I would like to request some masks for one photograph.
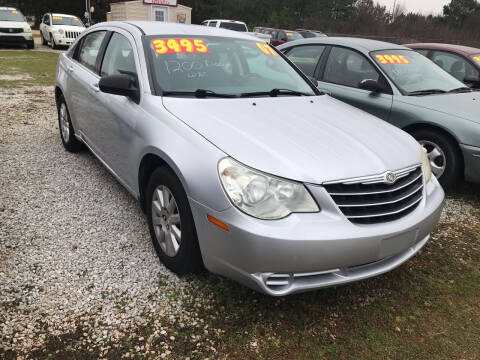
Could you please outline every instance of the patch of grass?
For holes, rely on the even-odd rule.
[[[55,82],[55,71],[59,53],[35,51],[0,51],[0,87],[7,88],[11,88],[25,86],[53,86]]]

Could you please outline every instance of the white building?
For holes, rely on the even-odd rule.
[[[107,15],[107,21],[140,20],[145,20],[191,24],[191,14],[192,8],[178,4],[178,0],[137,0],[135,1],[127,1],[109,4],[111,11]]]

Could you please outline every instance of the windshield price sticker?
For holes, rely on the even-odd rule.
[[[62,20],[63,18],[64,17],[58,16],[53,16],[53,20]]]
[[[473,58],[476,62],[480,64],[480,55],[478,56],[474,56]]]
[[[383,55],[377,54],[379,55],[375,55],[376,59],[382,64],[410,64],[410,61],[402,55],[386,54],[381,54]]]
[[[12,10],[13,15],[14,14],[18,14],[18,11],[16,10]]]
[[[269,45],[262,43],[256,42],[257,47],[266,55],[275,56],[279,56],[277,52],[270,47]]]
[[[157,55],[161,55],[175,53],[210,53],[209,49],[203,40],[199,39],[158,39],[156,40],[152,40],[152,44],[154,48]]]

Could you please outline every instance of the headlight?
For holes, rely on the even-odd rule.
[[[26,27],[24,27],[24,33],[31,33],[32,31],[30,27],[28,26]]]
[[[59,29],[58,32],[63,35],[64,34],[64,30],[63,29]]]
[[[230,158],[224,158],[219,162],[218,169],[221,181],[226,193],[234,205],[242,211],[254,217],[265,220],[280,219],[285,217],[293,213],[307,213],[320,211],[318,206],[303,184],[283,179],[254,170],[243,165]]]
[[[421,146],[422,156],[422,161],[425,178],[425,181],[428,182],[430,181],[432,176],[432,172],[429,157],[428,159],[427,151],[424,147],[420,145]]]

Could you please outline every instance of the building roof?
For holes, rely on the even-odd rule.
[[[289,47],[296,44],[313,44],[315,43],[329,45],[336,45],[345,46],[358,49],[367,52],[373,51],[384,50],[388,49],[409,50],[410,49],[404,46],[380,41],[368,39],[361,38],[343,37],[318,37],[316,38],[308,38],[286,43],[284,47]]]
[[[442,50],[449,51],[461,54],[465,56],[480,54],[480,49],[476,48],[459,45],[450,44],[436,43],[416,43],[414,44],[406,44],[405,46],[415,49],[421,49]]]

